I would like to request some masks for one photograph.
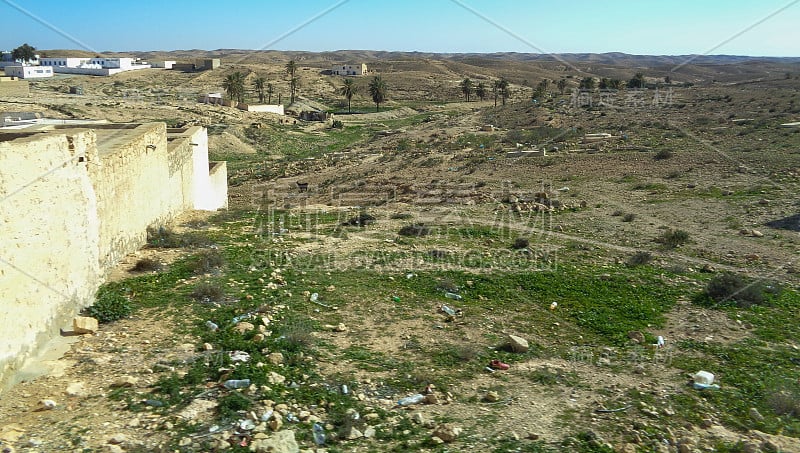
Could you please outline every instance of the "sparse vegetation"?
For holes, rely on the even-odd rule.
[[[656,242],[661,243],[664,247],[669,248],[675,248],[685,244],[689,241],[690,237],[688,232],[678,229],[677,230],[667,229],[657,238],[656,237]]]
[[[412,236],[417,237],[426,236],[431,233],[431,228],[423,224],[412,224],[403,227],[399,230],[398,234],[402,236]]]
[[[103,286],[98,291],[93,304],[85,310],[88,316],[96,318],[101,323],[107,323],[127,317],[131,314],[132,308],[128,297],[122,288],[111,286]]]

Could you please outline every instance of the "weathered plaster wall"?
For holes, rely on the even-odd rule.
[[[102,276],[98,249],[99,225],[95,192],[87,173],[87,163],[79,161],[94,144],[94,132],[77,132],[71,140],[65,135],[31,136],[0,144],[0,271],[0,380],[12,374],[45,338],[57,335],[59,326],[72,316],[76,309],[91,301]]]
[[[91,304],[95,293],[107,273],[121,258],[145,244],[147,226],[163,224],[186,209],[215,209],[227,207],[227,177],[225,164],[216,164],[210,175],[206,131],[199,127],[186,130],[168,143],[166,127],[162,122],[135,126],[97,126],[97,130],[71,129],[10,134],[0,132],[0,287],[0,384],[8,382],[18,368],[46,339],[55,335],[81,309]]]

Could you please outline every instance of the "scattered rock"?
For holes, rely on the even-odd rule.
[[[489,402],[495,402],[499,401],[499,394],[495,391],[488,391],[485,395],[483,399],[484,401]]]
[[[529,349],[529,344],[527,340],[518,336],[514,335],[508,335],[509,345],[510,349],[514,352],[521,353],[527,352]]]
[[[751,236],[754,237],[759,237],[759,238],[764,236],[764,234],[758,230],[753,229],[751,232]]]
[[[218,402],[202,399],[195,399],[181,411],[176,415],[185,420],[198,420],[207,418],[211,413],[218,406]]]
[[[124,449],[118,445],[112,444],[108,445],[106,445],[105,451],[109,453],[124,453]]]
[[[351,440],[362,438],[364,435],[362,432],[354,427],[352,427],[346,435],[346,439]]]
[[[107,443],[117,445],[122,444],[128,441],[128,436],[123,433],[117,433],[108,439]]]
[[[364,438],[374,438],[376,435],[376,430],[373,426],[369,426],[364,430],[363,434]]]
[[[253,441],[250,447],[250,452],[263,453],[299,453],[300,450],[296,440],[294,431],[290,430],[284,430],[276,433],[272,436],[266,439],[260,439]]]
[[[87,396],[88,393],[83,382],[73,382],[68,384],[66,388],[66,395],[74,397],[80,397]]]
[[[439,404],[439,397],[435,394],[431,393],[433,394],[428,394],[424,396],[423,402],[426,404]]]
[[[628,333],[628,337],[633,341],[636,343],[640,344],[644,344],[645,340],[644,334],[642,332],[638,331],[631,331],[629,332]]]
[[[240,322],[235,326],[235,330],[240,333],[244,333],[255,329],[255,327],[252,323],[248,322]]]
[[[269,362],[275,365],[279,365],[284,363],[285,359],[283,354],[280,352],[269,353],[268,358]]]
[[[110,387],[117,388],[121,388],[132,387],[137,385],[139,381],[136,377],[126,375],[121,377],[113,382]]]
[[[440,438],[443,442],[448,443],[455,441],[459,434],[461,433],[462,429],[453,425],[448,423],[444,423],[436,427],[432,435],[435,438]]]
[[[339,323],[333,330],[336,332],[346,332],[349,330],[347,326],[343,323]]]
[[[273,385],[283,384],[286,380],[285,376],[282,375],[275,372],[269,372],[268,378],[268,382]]]
[[[271,430],[275,432],[279,431],[283,425],[283,423],[282,418],[278,415],[274,416],[269,420],[268,425]]]
[[[76,334],[91,334],[95,333],[98,329],[98,320],[92,317],[86,317],[78,316],[73,319],[73,329]]]
[[[764,420],[764,416],[754,407],[753,407],[749,409],[749,416],[753,421],[760,422]]]

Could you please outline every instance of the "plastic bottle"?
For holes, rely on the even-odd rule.
[[[441,308],[441,310],[445,313],[450,316],[455,316],[456,314],[455,310],[446,305],[442,305]]]
[[[228,380],[223,383],[223,386],[229,389],[246,388],[250,386],[250,379],[242,379],[238,380]]]
[[[206,322],[206,326],[212,331],[215,331],[219,329],[218,325],[213,322],[209,320]]]
[[[462,298],[462,296],[461,295],[450,292],[446,292],[445,295],[445,297],[450,299],[457,300],[461,300]]]
[[[316,293],[311,294],[310,297],[310,301],[313,302],[317,302],[319,297],[318,293],[314,292]]]
[[[398,399],[398,405],[402,406],[406,406],[414,404],[417,404],[423,401],[424,397],[424,395],[420,394],[414,394],[416,395],[411,395],[400,399],[399,401]]]
[[[347,395],[349,392],[348,386],[346,384],[342,384],[341,387],[341,392],[343,395]]]
[[[324,427],[318,423],[314,423],[312,429],[314,441],[318,446],[324,445],[326,440],[326,436],[324,431]]]

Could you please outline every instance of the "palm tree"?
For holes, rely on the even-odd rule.
[[[567,86],[567,81],[564,77],[557,82],[557,87],[562,95],[563,95],[565,90]]]
[[[469,99],[473,89],[472,81],[468,78],[466,78],[461,82],[460,87],[462,92],[465,96],[467,102],[469,102]]]
[[[354,95],[358,92],[358,88],[355,83],[355,80],[351,78],[346,78],[343,83],[344,83],[343,87],[340,90],[341,95],[347,99],[348,105],[348,114],[351,110],[351,100]]]
[[[509,89],[509,85],[508,81],[502,78],[501,78],[498,83],[499,92],[502,100],[502,104],[504,105],[506,104],[506,100],[510,93]]]
[[[290,104],[294,103],[295,98],[299,87],[300,85],[300,81],[298,77],[293,77],[289,80],[290,92]]]
[[[299,85],[299,81],[297,77],[295,77],[297,66],[294,60],[290,60],[285,66],[286,72],[289,78],[290,86],[290,104],[294,102],[296,91]]]
[[[244,76],[241,72],[237,72],[228,75],[223,82],[223,87],[231,101],[243,102],[244,92]]]
[[[500,80],[496,80],[493,82],[492,91],[494,99],[494,105],[496,108],[497,104],[498,95],[500,91]]]
[[[387,92],[387,88],[386,84],[380,76],[375,76],[370,83],[368,89],[369,93],[376,104],[376,111],[379,111],[379,107],[380,103],[384,102],[386,98]]]
[[[254,80],[254,86],[256,91],[259,98],[259,102],[263,104],[265,96],[265,89],[266,79],[263,77],[259,77]]]
[[[271,96],[272,96],[274,92],[274,88],[272,84],[271,83],[267,83],[266,88],[266,94],[268,95],[268,99],[267,103],[270,104],[271,104]]]
[[[482,102],[483,101],[487,93],[486,92],[486,88],[483,82],[479,82],[477,86],[476,85],[475,93],[479,98]]]

